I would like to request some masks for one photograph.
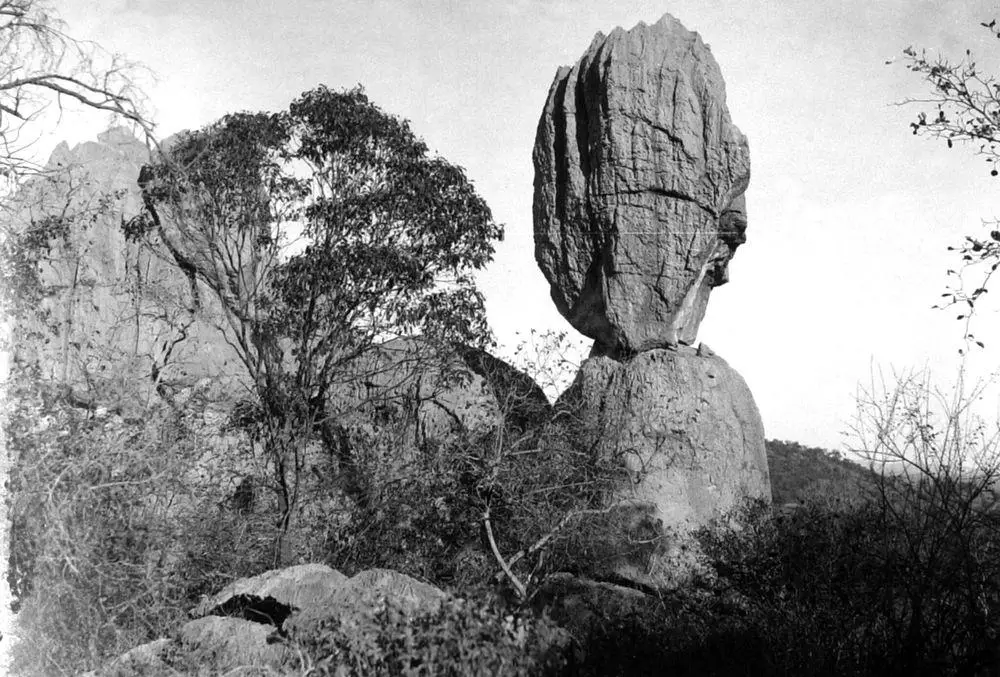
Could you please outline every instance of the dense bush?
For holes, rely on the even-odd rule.
[[[241,515],[225,507],[223,468],[214,477],[195,474],[203,442],[184,419],[168,407],[151,410],[143,421],[128,420],[70,406],[60,392],[35,379],[15,382],[8,417],[12,461],[9,507],[12,525],[8,574],[18,607],[19,641],[13,649],[15,673],[31,675],[78,674],[136,645],[171,633],[200,595],[216,590],[234,577],[265,570],[270,552],[260,537],[274,528],[254,515]]]
[[[506,610],[483,600],[452,599],[444,603],[437,611],[415,615],[396,605],[383,603],[362,619],[333,616],[304,631],[292,635],[293,642],[303,655],[303,669],[314,675],[369,675],[373,677],[494,675],[500,676],[556,674],[566,664],[569,647],[567,635],[548,620]]]
[[[690,586],[657,597],[572,591],[556,602],[553,618],[571,630],[583,657],[572,674],[591,675],[926,675],[996,675],[998,663],[997,638],[1000,627],[1000,580],[995,573],[999,539],[985,527],[956,529],[955,522],[901,505],[875,502],[836,510],[823,502],[777,513],[764,503],[751,503],[740,510],[728,527],[701,531],[699,538],[713,571]]]
[[[766,446],[773,501],[775,505],[780,506],[790,503],[825,503],[832,506],[848,504],[857,505],[873,497],[876,477],[869,469],[847,459],[837,452],[811,447],[788,441],[766,440]]]
[[[995,668],[1000,594],[1000,581],[995,574],[995,553],[1000,542],[994,534],[954,531],[954,525],[906,506],[875,502],[841,511],[813,505],[773,517],[766,505],[747,508],[741,525],[731,530],[702,533],[703,545],[719,573],[716,589],[741,599],[743,635],[754,638],[767,666],[765,674],[907,675],[976,674]]]
[[[624,545],[622,521],[630,517],[601,511],[616,474],[612,468],[592,463],[590,455],[568,440],[551,436],[545,446],[523,444],[503,429],[477,438],[457,436],[446,445],[428,444],[413,453],[413,458],[388,481],[376,457],[359,464],[358,474],[365,478],[362,501],[357,504],[350,519],[331,542],[327,557],[328,564],[348,573],[372,567],[396,569],[443,587],[479,587],[501,575],[501,567],[489,541],[491,535],[499,554],[523,584],[531,588],[555,571],[586,571],[620,553]],[[488,536],[484,518],[488,513],[490,527]]]

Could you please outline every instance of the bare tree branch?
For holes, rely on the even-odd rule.
[[[41,125],[46,111],[54,105],[60,117],[66,103],[72,102],[84,108],[109,113],[115,118],[129,124],[155,146],[154,126],[146,110],[146,102],[139,83],[148,73],[143,67],[92,42],[78,39],[67,34],[63,23],[46,4],[45,0],[0,0],[0,179],[4,193],[11,191],[25,175],[39,170],[40,166],[31,156],[31,147],[41,134]]]

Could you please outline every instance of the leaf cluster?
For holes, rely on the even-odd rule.
[[[1000,81],[978,64],[970,50],[966,50],[964,58],[957,62],[908,47],[903,52],[907,69],[922,77],[930,87],[928,98],[903,101],[903,105],[920,104],[933,106],[931,110],[920,110],[909,126],[913,134],[945,140],[948,149],[957,143],[972,144],[976,155],[983,157],[988,165],[990,176],[1000,177]],[[935,307],[961,306],[957,319],[964,323],[966,348],[959,351],[963,354],[973,344],[983,348],[985,344],[971,333],[970,327],[976,308],[1000,262],[1000,232],[995,221],[984,222],[986,233],[967,236],[961,245],[947,248],[961,255],[962,271],[949,270],[950,284],[947,292],[942,294],[943,304]],[[980,25],[1000,40],[1000,32],[995,19]],[[975,278],[970,291],[963,278],[968,270],[975,270]]]
[[[488,263],[503,232],[461,168],[431,154],[405,121],[381,111],[359,88],[338,93],[321,86],[302,95],[281,113],[232,114],[198,132],[182,135],[155,164],[145,169],[142,183],[147,212],[129,226],[129,232],[166,249],[179,267],[208,287],[223,304],[230,341],[237,347],[255,381],[301,391],[306,399],[317,398],[338,369],[378,341],[408,333],[480,345],[490,340],[482,299],[471,274]],[[281,352],[293,358],[292,366],[282,363]]]

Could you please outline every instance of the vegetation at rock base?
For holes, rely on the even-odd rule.
[[[220,329],[243,363],[252,392],[243,418],[248,432],[270,458],[283,529],[276,562],[289,559],[292,551],[285,534],[294,527],[306,444],[313,439],[334,440],[344,435],[337,417],[335,386],[371,378],[360,365],[376,344],[390,338],[416,334],[444,346],[458,341],[480,346],[490,341],[482,297],[470,275],[492,259],[493,245],[503,231],[460,168],[432,155],[405,122],[380,110],[359,88],[338,93],[321,86],[302,95],[280,114],[233,114],[197,132],[184,134],[139,175],[146,210],[124,226],[127,235],[158,252],[190,280],[190,313],[200,312],[205,290],[221,311]],[[295,240],[305,243],[300,252],[288,253]],[[288,232],[295,223],[302,232]]]
[[[333,620],[314,627],[301,636],[292,635],[293,642],[307,656],[303,661],[312,675],[336,675],[346,667],[350,674],[381,676],[412,674],[441,675],[521,675],[555,673],[565,665],[564,646],[569,638],[552,622],[529,613],[506,610],[487,601],[455,599],[449,601],[437,611],[413,617],[391,604],[380,605],[369,617],[371,628],[367,631]]]
[[[311,668],[336,674],[335,655],[372,674],[403,674],[433,664],[445,675],[478,661],[487,672],[502,664],[513,674],[738,674],[769,675],[984,674],[992,663],[1000,589],[1000,534],[983,480],[996,476],[997,444],[961,405],[945,411],[942,420],[928,418],[930,389],[918,379],[903,379],[880,398],[863,399],[859,427],[881,432],[863,446],[874,462],[894,455],[922,472],[905,483],[883,465],[865,468],[826,452],[776,440],[768,444],[774,494],[779,510],[753,504],[732,519],[732,527],[700,534],[709,569],[693,586],[652,596],[632,590],[558,591],[559,575],[623,547],[612,520],[589,519],[614,473],[582,473],[571,437],[541,455],[536,429],[552,416],[551,408],[510,374],[489,381],[506,422],[486,437],[459,434],[438,443],[427,442],[401,467],[389,456],[361,451],[396,447],[411,428],[413,410],[384,403],[361,411],[378,423],[352,439],[366,499],[302,510],[293,561],[325,561],[348,574],[373,566],[397,569],[464,597],[492,598],[410,620],[384,608],[367,634],[332,625],[292,639],[298,663],[282,667],[284,674],[302,674]],[[71,401],[58,383],[48,383],[26,369],[19,372],[9,417],[17,462],[11,480],[15,529],[11,572],[21,607],[22,640],[15,650],[17,674],[72,674],[98,666],[133,646],[173,633],[200,599],[233,579],[272,568],[275,538],[283,534],[277,495],[263,491],[246,501],[236,482],[273,473],[273,457],[256,450],[245,427],[207,422],[212,399],[195,387],[133,419]],[[524,366],[562,365],[558,335]],[[179,654],[172,665],[182,674],[199,674],[200,667]],[[958,458],[976,463],[956,475]],[[489,514],[494,543],[485,534],[484,514]]]

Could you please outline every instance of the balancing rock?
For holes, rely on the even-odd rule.
[[[628,31],[618,27],[607,36],[599,33],[576,65],[558,69],[538,126],[533,156],[535,171],[533,215],[537,262],[550,284],[552,297],[560,312],[582,333],[596,340],[595,352],[621,358],[645,350],[693,343],[712,288],[727,282],[727,265],[737,247],[745,241],[746,218],[743,194],[749,182],[750,168],[747,139],[730,120],[720,68],[702,38],[668,14],[653,26],[642,23]]]

